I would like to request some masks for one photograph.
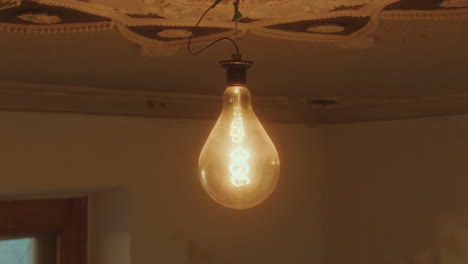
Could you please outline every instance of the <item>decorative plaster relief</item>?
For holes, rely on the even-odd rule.
[[[321,12],[327,12],[343,6],[354,6],[365,5],[373,0],[277,0],[241,0],[240,5],[243,14],[250,17],[261,18],[269,18],[274,17],[289,16],[306,12],[320,13]],[[213,4],[214,0],[143,0],[141,5],[135,5],[134,1],[128,0],[122,0],[118,1],[113,1],[112,5],[127,14],[142,14],[155,13],[166,18],[185,18],[195,16]],[[218,15],[212,14],[212,18],[218,20],[226,20],[226,15],[232,16],[232,4],[235,0],[223,0],[216,7]],[[92,2],[109,6],[109,2],[105,0],[92,0]]]
[[[440,3],[441,8],[442,7],[447,8],[455,8],[468,7],[468,0],[445,0]]]
[[[7,9],[13,7],[18,6],[22,3],[21,2],[20,0],[0,0],[0,10]]]
[[[195,45],[205,45],[221,37],[236,37],[249,32],[267,37],[334,45],[341,48],[360,49],[371,47],[375,42],[373,35],[378,28],[381,20],[452,19],[468,18],[467,0],[445,0],[440,3],[426,0],[256,0],[241,0],[241,11],[244,15],[244,19],[240,20],[237,25],[230,20],[233,14],[232,0],[224,0],[206,16],[192,42]],[[194,25],[204,10],[212,4],[214,0],[144,0],[137,2],[133,0],[91,0],[87,1],[65,0],[0,0],[0,31],[11,31],[33,33],[56,33],[108,30],[115,28],[125,37],[140,46],[140,53],[148,55],[165,55],[175,53],[177,49],[185,47]]]
[[[18,14],[18,18],[23,19],[21,20],[32,22],[38,24],[56,24],[61,22],[61,19],[57,16],[52,16],[45,12],[26,12],[19,15]]]

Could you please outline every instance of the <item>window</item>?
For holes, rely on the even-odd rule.
[[[33,239],[29,238],[16,238],[10,239],[0,239],[0,263],[19,264],[30,264],[36,262],[33,258]]]

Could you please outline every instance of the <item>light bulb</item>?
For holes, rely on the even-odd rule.
[[[251,94],[245,85],[232,85],[231,81],[239,72],[233,74],[228,68],[228,86],[224,93],[222,111],[201,152],[199,160],[199,174],[200,180],[205,190],[215,201],[224,206],[237,209],[243,209],[253,207],[264,201],[273,191],[278,181],[280,164],[278,154],[273,143],[254,113],[251,104]],[[245,75],[242,81],[237,80],[233,83],[245,83]]]

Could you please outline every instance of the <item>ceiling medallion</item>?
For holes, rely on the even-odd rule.
[[[468,0],[444,0],[440,1],[416,0],[251,0],[240,0],[240,10],[244,17],[239,22],[235,31],[235,24],[229,18],[233,15],[232,0],[222,0],[215,11],[210,13],[199,27],[199,33],[192,41],[192,45],[204,45],[222,37],[230,37],[241,36],[248,33],[270,38],[325,44],[347,49],[364,49],[375,45],[374,33],[378,30],[381,21],[390,20],[431,20],[468,18]],[[213,0],[142,0],[137,2],[133,0],[110,1],[106,0],[88,0],[84,1],[68,0],[0,0],[0,32],[51,33],[99,31],[116,29],[128,40],[138,45],[141,53],[147,55],[168,55],[176,53],[178,49],[184,49],[191,30],[204,9],[211,4]],[[35,14],[21,14],[24,10],[35,10]]]
[[[244,9],[250,9],[263,8],[276,7],[293,3],[294,2],[298,2],[298,0],[244,0],[240,1],[240,5],[242,5]],[[213,4],[213,0],[173,0],[169,1],[163,0],[157,0],[153,2],[157,2],[161,3],[166,2],[174,5],[181,6],[187,8],[205,8],[209,7]],[[226,0],[221,2],[217,5],[217,9],[222,8],[230,8],[235,1],[236,0]],[[327,0],[317,0],[320,1],[329,1]]]
[[[372,2],[372,0],[245,0],[240,2],[241,9],[244,16],[254,19],[266,19],[297,16],[309,13],[321,13],[328,12],[341,7],[361,6]],[[127,14],[157,14],[165,18],[174,19],[186,19],[190,17],[194,20],[203,10],[212,5],[213,1],[209,0],[143,0],[143,6],[127,5],[118,6],[120,11]],[[208,17],[213,21],[229,21],[227,18],[231,15],[233,0],[223,0],[217,6],[217,10]],[[91,0],[91,2],[102,3],[104,4],[106,0]]]

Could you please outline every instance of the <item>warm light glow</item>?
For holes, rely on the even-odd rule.
[[[207,192],[215,201],[225,206],[238,209],[242,209],[252,207],[264,201],[273,191],[277,183],[279,175],[279,159],[274,145],[258,120],[253,111],[250,100],[250,93],[245,86],[232,86],[225,89],[223,110],[200,155],[199,166],[200,181]]]
[[[231,122],[230,135],[232,139],[232,142],[237,143],[242,142],[245,136],[242,114],[241,113],[240,108],[237,107],[237,109],[235,109],[234,114],[233,121]]]
[[[230,152],[231,163],[229,166],[229,170],[231,173],[231,182],[234,186],[239,187],[250,183],[250,178],[249,180],[248,174],[250,170],[250,167],[247,161],[249,157],[250,153],[242,147],[239,146]],[[233,120],[230,127],[230,135],[233,143],[240,144],[244,140],[245,134],[242,115],[240,107],[234,107]],[[233,93],[239,93],[238,87]]]
[[[250,183],[250,178],[249,180],[248,174],[250,171],[250,167],[247,161],[249,156],[249,152],[245,150],[241,147],[239,147],[231,151],[230,156],[232,160],[231,164],[229,166],[229,170],[231,173],[231,182],[234,186],[239,187]]]

